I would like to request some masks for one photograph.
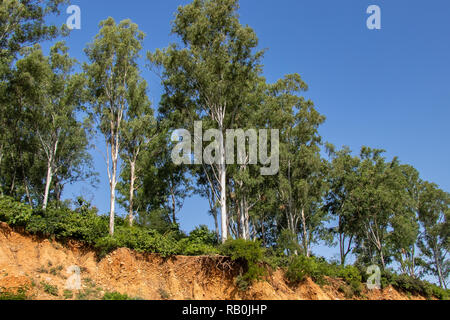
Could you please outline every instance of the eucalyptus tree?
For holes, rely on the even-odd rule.
[[[100,22],[100,30],[93,41],[85,50],[90,63],[83,66],[87,75],[88,87],[92,113],[97,122],[98,130],[103,134],[106,144],[106,154],[105,158],[110,188],[110,214],[109,231],[112,236],[114,232],[114,227],[116,192],[119,170],[119,157],[122,144],[121,139],[131,103],[129,93],[130,86],[136,85],[139,74],[137,62],[144,38],[144,33],[139,30],[137,25],[130,20],[125,20],[117,24],[112,17]]]
[[[12,138],[16,138],[11,133],[9,125],[13,122],[11,118],[16,115],[14,109],[15,108],[11,103],[11,94],[20,90],[11,86],[13,80],[11,77],[15,77],[13,63],[15,62],[21,50],[27,47],[30,47],[42,41],[53,39],[58,35],[64,33],[65,28],[60,29],[56,26],[48,23],[45,18],[52,14],[58,14],[61,6],[69,1],[63,0],[4,0],[0,2],[0,167],[7,156],[5,155]],[[24,167],[31,167],[29,163]]]
[[[23,47],[32,46],[42,41],[52,39],[65,30],[53,25],[47,23],[46,19],[50,14],[60,14],[60,7],[64,4],[68,4],[69,0],[3,0],[0,4],[0,59],[11,57],[15,58],[17,54]]]
[[[5,110],[2,128],[3,137],[2,168],[3,188],[6,194],[22,200],[24,194],[30,206],[38,200],[32,189],[41,191],[41,181],[45,181],[45,175],[39,173],[40,171],[34,169],[41,167],[45,173],[45,169],[39,165],[43,164],[34,156],[39,154],[39,142],[32,128],[36,122],[34,116],[33,107],[38,104],[43,91],[41,83],[45,82],[45,78],[48,71],[48,65],[39,46],[24,50],[24,58],[18,61],[10,73],[5,92]]]
[[[123,123],[123,129],[121,135],[122,147],[120,155],[122,159],[126,164],[127,170],[125,171],[127,175],[126,179],[128,187],[128,219],[130,227],[133,223],[135,214],[135,206],[134,202],[136,190],[139,186],[136,184],[137,176],[143,174],[138,162],[143,154],[150,152],[149,148],[158,135],[157,130],[156,121],[153,115],[153,110],[147,95],[147,83],[138,77],[135,77],[136,82],[130,82],[128,89],[127,98],[129,106],[127,117],[127,121]]]
[[[306,99],[300,94],[309,88],[297,73],[286,76],[271,86],[269,93],[272,100],[271,104],[271,125],[280,128],[280,172],[278,176],[278,192],[281,209],[285,216],[285,226],[295,240],[301,242],[303,254],[309,256],[311,252],[311,244],[317,241],[325,235],[326,231],[323,227],[323,223],[327,218],[327,212],[322,209],[322,202],[325,190],[326,161],[320,155],[321,138],[318,132],[318,128],[326,118],[316,110],[312,101]]]
[[[51,48],[49,58],[45,59],[48,65],[44,82],[40,84],[42,91],[42,96],[37,103],[38,107],[35,111],[35,117],[39,119],[36,123],[35,130],[45,155],[47,166],[47,171],[43,203],[43,209],[47,207],[52,180],[55,174],[61,169],[58,165],[58,161],[60,150],[66,146],[62,145],[70,140],[75,140],[70,147],[78,146],[70,150],[74,153],[81,147],[86,147],[86,136],[81,124],[76,118],[76,111],[80,111],[84,81],[83,77],[78,74],[73,74],[73,68],[76,62],[75,60],[70,58],[68,54],[68,49],[63,42],[59,42]],[[72,153],[64,155],[69,158],[74,158]]]
[[[405,189],[404,178],[401,171],[401,167],[397,158],[389,162],[382,156],[384,150],[372,149],[367,147],[363,147],[360,154],[361,162],[357,171],[357,185],[352,194],[352,210],[356,216],[360,224],[360,231],[357,237],[358,248],[362,255],[366,254],[371,263],[380,263],[384,270],[392,257],[389,246],[389,238],[392,233],[393,218],[403,213],[405,209],[405,201],[407,201],[407,195]]]
[[[418,219],[421,196],[422,182],[416,169],[409,165],[400,165],[401,176],[403,179],[405,194],[404,200],[400,210],[393,216],[391,224],[393,231],[388,239],[395,260],[399,263],[401,272],[409,275],[412,277],[417,277],[419,268],[421,268],[421,261],[418,255],[417,244],[420,231]]]
[[[35,141],[34,159],[45,164],[45,170],[43,193],[40,201],[44,210],[47,206],[52,186],[53,179],[57,177],[58,187],[57,198],[59,198],[65,181],[78,181],[82,176],[87,178],[92,175],[92,171],[83,169],[89,168],[91,159],[87,151],[89,144],[85,126],[77,118],[82,105],[84,80],[83,75],[72,73],[76,61],[68,56],[68,49],[63,42],[58,42],[51,48],[49,57],[44,55],[39,45],[35,46],[24,51],[24,57],[17,61],[11,85],[15,92],[10,98],[12,103],[22,108],[22,112],[13,116],[17,118],[23,130],[28,129],[31,141]],[[21,150],[19,141],[12,140],[16,149]],[[10,126],[8,130],[17,130]],[[29,179],[29,172],[24,178]]]
[[[225,135],[226,129],[231,127],[242,106],[246,103],[247,95],[257,78],[260,69],[259,62],[262,52],[255,52],[258,42],[254,31],[250,28],[240,24],[237,13],[238,5],[238,0],[195,0],[184,7],[179,7],[172,27],[172,32],[180,37],[182,45],[173,44],[163,50],[158,50],[153,54],[149,54],[149,58],[152,64],[163,67],[162,80],[165,90],[161,103],[161,113],[166,115],[177,110],[186,119],[190,120],[189,129],[193,130],[194,120],[209,120],[204,122],[205,130],[207,125],[218,130],[221,134],[215,138],[217,145],[216,155],[218,164],[212,164],[211,168],[214,174],[210,178],[218,181],[219,191],[211,190],[217,194],[221,215],[221,240],[225,241],[228,237],[227,182],[227,170],[225,146]],[[195,154],[198,162],[200,154]]]
[[[422,228],[418,244],[423,257],[426,263],[426,272],[437,277],[441,288],[447,288],[447,283],[450,272],[450,262],[448,255],[450,248],[450,194],[438,188],[436,184],[424,182],[421,189],[419,205],[419,220]]]
[[[354,241],[360,228],[359,221],[353,207],[352,202],[354,190],[357,186],[357,171],[360,164],[360,158],[351,155],[351,151],[347,146],[341,150],[335,151],[333,146],[327,146],[331,157],[330,166],[328,177],[329,188],[327,193],[325,208],[329,211],[331,215],[337,219],[337,225],[333,231],[338,240],[340,255],[340,262],[344,266],[347,257],[352,251],[354,247]]]

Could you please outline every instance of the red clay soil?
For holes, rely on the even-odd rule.
[[[28,287],[27,296],[35,300],[90,299],[101,299],[105,292],[118,292],[129,296],[149,300],[171,299],[180,300],[312,300],[346,300],[345,295],[338,289],[345,284],[341,279],[328,279],[329,284],[321,287],[309,279],[296,286],[289,285],[280,269],[269,274],[264,281],[255,282],[247,291],[240,291],[235,283],[236,272],[232,270],[229,260],[219,257],[194,257],[178,256],[166,259],[154,254],[140,254],[127,249],[119,249],[99,261],[94,251],[74,241],[64,244],[32,236],[12,229],[4,223],[0,223],[0,291],[15,292],[18,288]],[[365,291],[360,299],[379,300],[398,300],[423,299],[425,298],[399,292],[391,287],[381,290]],[[66,285],[71,274],[67,272],[69,267],[74,265],[81,268],[82,290],[68,291]]]

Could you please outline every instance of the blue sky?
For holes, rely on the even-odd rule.
[[[320,131],[324,139],[338,146],[347,145],[356,152],[364,145],[387,150],[387,158],[398,156],[403,163],[411,164],[419,170],[423,179],[435,182],[446,191],[450,191],[450,159],[448,122],[450,118],[450,24],[448,20],[450,12],[450,2],[446,0],[414,1],[408,0],[385,1],[377,0],[301,0],[241,0],[241,23],[250,25],[256,32],[260,40],[260,48],[268,48],[263,61],[265,76],[271,83],[289,73],[299,73],[311,88],[306,96],[314,101],[318,110],[328,118]],[[82,29],[73,31],[66,40],[72,55],[82,62],[86,60],[82,50],[98,31],[98,23],[110,15],[118,21],[130,17],[147,35],[143,52],[165,47],[177,38],[170,35],[170,22],[177,7],[190,1],[158,0],[147,1],[139,0],[115,1],[99,0],[72,0],[81,7]],[[109,206],[106,167],[102,157],[97,151],[92,151],[101,180],[97,191],[82,183],[66,188],[65,197],[70,198],[80,195],[92,200],[101,212],[108,212]],[[201,223],[213,226],[213,220],[207,215],[208,203],[197,196],[187,200],[179,215],[182,229],[188,232]],[[382,30],[370,30],[366,27],[367,7],[373,4],[380,6]],[[158,78],[145,69],[143,61],[143,74],[150,86],[149,94],[156,107],[162,91]],[[337,253],[337,249],[318,247],[315,251],[329,257]],[[64,23],[68,16],[63,12],[57,21]],[[104,141],[98,138],[99,148],[104,148]]]

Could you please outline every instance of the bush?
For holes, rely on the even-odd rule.
[[[45,282],[41,282],[42,287],[44,291],[45,292],[49,294],[54,296],[58,296],[58,291],[57,287],[49,284]]]
[[[60,208],[50,207],[46,210],[35,210],[29,220],[26,226],[26,230],[31,233],[47,236],[52,236],[59,240],[68,239],[72,239],[84,241],[88,244],[94,244],[99,237],[108,234],[108,222],[106,218],[97,215],[94,210],[79,212],[71,210],[68,208]]]
[[[387,270],[382,274],[382,278],[381,280],[383,289],[391,284],[395,288],[402,291],[416,294],[421,295],[429,299],[436,298],[442,300],[449,300],[450,296],[450,290],[445,290],[437,286],[426,281],[421,280],[417,278],[414,278],[406,274],[398,275]]]
[[[95,243],[95,246],[98,252],[101,257],[119,248],[128,248],[143,253],[158,253],[165,257],[177,254],[177,242],[170,234],[164,235],[159,234],[158,231],[146,229],[139,227],[117,226],[115,231],[114,236],[107,235],[107,236],[97,239]]]
[[[14,292],[6,291],[3,290],[5,289],[0,288],[0,301],[5,300],[26,300],[28,299],[27,294],[28,288],[24,287],[21,287]]]
[[[136,300],[131,298],[126,294],[121,294],[117,292],[106,292],[103,297],[102,300]]]
[[[25,226],[29,220],[32,214],[32,208],[28,205],[18,202],[13,199],[9,197],[0,197],[0,220],[7,223],[12,226]]]
[[[189,237],[189,241],[197,243],[200,243],[212,246],[217,246],[218,242],[217,236],[215,232],[209,230],[207,226],[203,225],[202,225],[198,227],[197,227],[190,233]]]
[[[165,257],[180,253],[177,238],[181,235],[175,230],[170,231],[163,235],[154,230],[149,229],[136,225],[130,228],[124,219],[117,217],[114,237],[109,236],[108,217],[96,215],[98,210],[91,208],[89,204],[79,199],[79,205],[74,211],[60,203],[53,203],[45,210],[39,209],[33,210],[28,206],[15,201],[10,198],[2,197],[0,201],[0,221],[6,222],[12,226],[23,226],[29,233],[62,240],[72,239],[82,241],[89,245],[93,245],[98,251],[99,256],[102,257],[114,250],[123,247],[129,248],[138,252],[158,253]],[[209,245],[213,241],[211,235],[200,228],[193,233],[194,243],[200,244],[200,240]],[[196,248],[191,245],[189,249],[193,254],[200,251],[205,252],[212,251],[210,247],[201,246]]]
[[[343,267],[341,266],[337,267],[337,277],[342,278],[350,287],[354,295],[360,296],[362,292],[364,289],[364,287],[362,283],[362,276],[358,268],[357,267],[348,265],[348,266]]]
[[[441,288],[434,284],[410,276],[405,274],[398,275],[389,270],[385,270],[381,276],[381,285],[383,289],[390,285],[397,289],[406,292],[417,294],[425,297],[428,299],[434,298],[442,300],[450,300],[450,290],[445,290]]]
[[[352,294],[360,295],[363,291],[362,278],[360,271],[354,266],[348,266],[344,267],[333,263],[329,263],[323,258],[299,256],[292,257],[287,269],[286,278],[292,283],[298,283],[304,280],[307,276],[320,285],[325,284],[325,276],[332,278],[341,278],[351,287],[345,292],[347,296],[351,290]]]
[[[264,251],[259,241],[248,241],[241,239],[233,240],[229,239],[221,246],[220,251],[223,255],[231,257],[232,261],[237,261],[243,267],[243,271],[238,279],[238,284],[241,289],[244,289],[254,281],[259,280],[265,275],[265,269],[259,264],[263,261]]]
[[[324,276],[326,273],[324,269],[324,266],[313,257],[299,256],[293,256],[288,266],[286,274],[287,279],[292,283],[298,283],[304,280],[308,276],[312,278],[316,282],[320,284],[324,284]]]
[[[181,254],[190,256],[207,255],[211,255],[219,253],[217,247],[218,242],[216,234],[203,225],[203,226],[198,227],[190,233],[189,237],[180,240],[178,244],[178,252]]]

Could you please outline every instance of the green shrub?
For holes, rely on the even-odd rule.
[[[161,235],[156,231],[137,227],[117,226],[115,231],[114,236],[107,235],[107,236],[97,239],[95,244],[100,256],[103,256],[118,248],[127,248],[144,253],[157,253],[165,257],[177,254],[177,242],[171,234]]]
[[[126,294],[121,294],[117,292],[106,292],[103,297],[102,299],[105,300],[135,300],[131,298]]]
[[[218,252],[217,248],[207,244],[195,242],[190,241],[188,238],[187,238],[180,240],[178,243],[178,250],[177,250],[180,254],[190,256],[211,255],[217,254]]]
[[[18,202],[13,199],[9,197],[0,197],[0,220],[7,223],[12,226],[24,226],[29,220],[32,215],[32,208],[28,205]]]
[[[337,269],[336,276],[343,279],[350,287],[351,288],[354,295],[360,296],[363,290],[364,290],[364,286],[362,283],[362,276],[358,268],[354,266],[349,265],[344,267],[340,266],[336,266]]]
[[[338,289],[339,292],[343,293],[346,299],[350,299],[353,298],[354,294],[355,294],[351,287],[347,285],[340,285]]]
[[[24,287],[22,287],[13,292],[5,291],[4,289],[0,288],[0,301],[3,300],[26,300],[28,299],[27,294],[28,288]]]
[[[189,237],[189,241],[197,243],[201,243],[212,246],[216,246],[218,243],[218,241],[216,233],[212,231],[210,231],[206,225],[199,225],[201,226],[195,228],[190,234]]]
[[[64,290],[63,295],[65,299],[72,299],[73,297],[73,292],[70,290]]]
[[[312,280],[322,285],[324,281],[324,276],[326,273],[324,269],[324,266],[313,257],[299,256],[293,256],[289,265],[286,274],[287,279],[292,283],[298,283],[304,280],[307,276],[312,278]]]
[[[325,276],[332,278],[342,278],[347,284],[353,295],[353,294],[360,295],[364,288],[362,282],[362,277],[360,271],[355,266],[341,266],[334,263],[329,263],[323,258],[300,256],[295,256],[290,259],[286,273],[286,278],[292,283],[298,283],[302,281],[307,277],[309,277],[315,282],[321,285],[325,284]],[[348,294],[348,290],[344,293]]]
[[[397,289],[402,291],[420,295],[424,296],[428,299],[435,298],[442,300],[448,300],[450,297],[450,290],[445,290],[437,286],[426,281],[421,280],[417,278],[414,278],[406,274],[398,275],[388,270],[383,272],[381,280],[382,286],[384,288],[390,285]]]
[[[105,217],[98,216],[95,211],[86,211],[80,212],[74,211],[68,208],[60,208],[50,207],[46,210],[35,210],[27,223],[26,230],[31,233],[47,236],[52,236],[59,240],[68,239],[82,240],[88,244],[94,244],[97,239],[102,236],[108,234],[108,223]]]
[[[178,243],[178,249],[177,251],[181,254],[190,256],[207,255],[212,255],[218,253],[217,244],[218,242],[216,234],[208,229],[206,226],[203,225],[193,230],[187,238],[181,239]]]
[[[266,274],[265,269],[260,265],[263,260],[264,255],[264,251],[259,241],[248,241],[241,239],[233,240],[229,238],[221,247],[220,251],[223,255],[231,257],[232,260],[240,263],[243,268],[243,272],[241,272],[241,276],[239,281],[248,284],[247,286],[241,284],[240,287],[246,287],[254,281],[259,280]]]
[[[43,287],[44,292],[45,292],[54,296],[58,296],[58,291],[57,287],[49,284],[45,282],[41,282],[41,286]]]

